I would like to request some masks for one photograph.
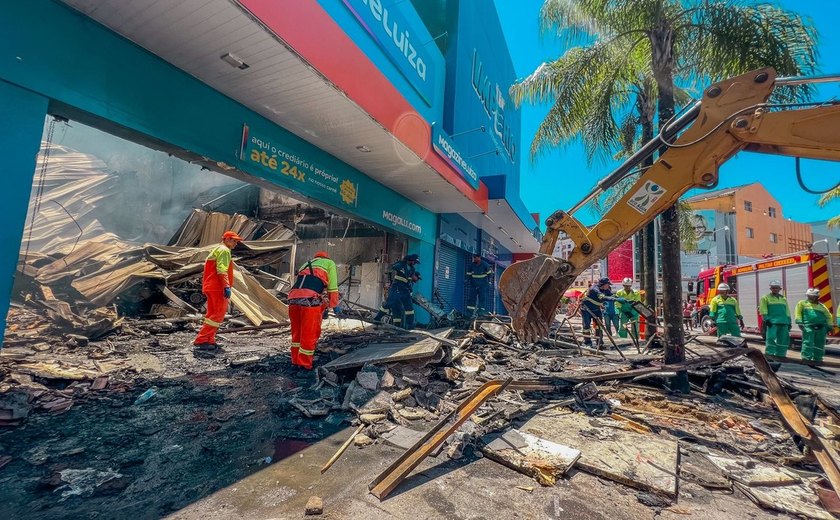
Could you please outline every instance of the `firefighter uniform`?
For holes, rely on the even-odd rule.
[[[759,306],[759,313],[761,314],[765,330],[765,354],[772,356],[785,357],[787,352],[790,340],[789,332],[791,324],[791,319],[787,300],[781,293],[775,294],[771,293],[765,295],[760,299]]]
[[[410,329],[414,327],[415,314],[411,295],[413,282],[416,276],[414,265],[419,263],[419,255],[411,254],[391,266],[393,276],[386,300],[373,320],[380,321],[386,314],[390,314],[394,325]]]
[[[794,315],[795,320],[802,330],[802,341],[801,358],[804,360],[820,362],[824,355],[826,336],[831,327],[832,316],[827,307],[819,301],[802,300],[797,303]]]
[[[335,308],[338,304],[337,268],[326,252],[317,252],[315,257],[300,268],[289,295],[289,316],[291,324],[291,360],[293,364],[312,370],[313,358],[317,342],[320,336],[323,311],[327,308]]]
[[[231,231],[227,231],[223,235],[222,242],[213,248],[205,260],[202,281],[202,291],[207,299],[207,307],[202,327],[194,341],[195,347],[210,349],[217,348],[216,341],[216,334],[223,321],[227,311],[234,280],[233,272],[234,266],[230,248],[243,239],[239,235]]]
[[[731,296],[724,297],[718,293],[711,301],[709,306],[710,314],[715,320],[717,328],[717,337],[728,334],[734,336],[740,337],[741,333],[739,323],[743,318],[737,299]]]
[[[487,306],[487,297],[490,279],[493,272],[493,267],[479,256],[474,256],[474,261],[469,264],[467,268],[466,277],[469,284],[466,308],[466,314],[469,316],[480,314],[486,312]],[[476,263],[475,259],[479,260]]]
[[[639,334],[639,314],[633,307],[631,302],[636,301],[641,301],[641,294],[631,288],[627,287],[616,292],[616,297],[624,299],[626,303],[616,302],[615,306],[619,316],[619,336],[622,338],[628,338],[628,323],[630,323],[631,335],[638,340]]]
[[[594,321],[596,326],[595,329],[597,345],[599,348],[603,343],[603,332],[597,322],[602,320],[604,315],[603,313],[606,301],[611,301],[625,304],[627,301],[622,298],[610,296],[610,285],[611,283],[609,278],[603,278],[599,280],[598,285],[590,288],[582,302],[581,313],[583,323],[582,332],[584,336],[584,344],[588,346],[592,346],[591,333],[591,326]]]

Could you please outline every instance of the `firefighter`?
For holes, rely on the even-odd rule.
[[[231,255],[231,251],[242,239],[238,234],[232,231],[223,232],[221,243],[214,247],[210,252],[205,261],[202,282],[202,291],[207,298],[207,308],[202,327],[194,341],[194,347],[199,350],[212,352],[219,349],[215,337],[227,311],[234,280],[233,273],[234,265]]]
[[[761,298],[759,304],[759,311],[761,315],[765,332],[765,343],[766,347],[765,354],[769,356],[785,357],[790,341],[789,331],[791,326],[791,319],[787,300],[781,292],[781,281],[775,280],[770,282],[770,292]]]
[[[392,265],[393,277],[386,300],[374,318],[379,323],[386,313],[390,314],[394,325],[410,329],[414,328],[414,310],[411,294],[413,281],[416,273],[415,266],[421,262],[418,254],[410,254]]]
[[[729,295],[730,286],[725,283],[720,283],[717,288],[718,294],[711,301],[709,306],[710,314],[715,320],[716,324],[718,337],[728,334],[733,336],[740,337],[741,333],[739,326],[743,329],[744,325],[743,318],[737,299]]]
[[[616,292],[616,297],[622,298],[627,302],[623,304],[616,301],[616,309],[619,315],[619,336],[622,338],[628,338],[628,328],[630,329],[629,333],[633,338],[638,339],[639,335],[638,326],[639,328],[639,314],[633,307],[631,302],[636,301],[641,301],[641,295],[639,291],[635,291],[632,287],[633,280],[629,277],[623,279],[623,289]]]
[[[299,269],[288,298],[291,327],[291,360],[293,364],[311,370],[317,341],[320,337],[323,314],[326,309],[333,309],[338,306],[339,298],[336,264],[325,251],[318,251],[314,257]]]
[[[821,362],[824,355],[826,335],[831,327],[832,316],[827,307],[819,301],[819,290],[815,288],[809,288],[806,292],[806,300],[799,301],[796,306],[794,316],[796,322],[802,331],[802,341],[801,358],[808,361]]]
[[[486,302],[489,284],[493,271],[492,266],[482,259],[480,255],[476,254],[467,268],[466,276],[468,283],[468,294],[466,308],[466,314],[469,316],[476,316],[486,312]]]
[[[582,332],[584,336],[584,345],[592,347],[591,330],[593,320],[596,326],[595,329],[596,343],[598,347],[603,346],[603,332],[598,322],[603,320],[605,304],[608,301],[613,301],[622,304],[628,303],[625,299],[610,296],[611,292],[611,283],[610,279],[605,277],[599,280],[597,286],[591,286],[583,300],[583,304],[581,310],[583,325]]]

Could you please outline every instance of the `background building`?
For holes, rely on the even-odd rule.
[[[713,233],[725,226],[729,227],[725,239],[733,248],[724,250],[723,254],[731,260],[733,256],[752,258],[763,258],[806,250],[813,242],[811,225],[784,218],[783,209],[778,201],[759,182],[726,189],[708,192],[688,198],[686,202],[702,216],[715,215]]]

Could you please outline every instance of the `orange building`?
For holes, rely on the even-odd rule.
[[[814,240],[811,226],[784,218],[781,205],[764,187],[760,182],[709,192],[685,199],[693,210],[712,210],[728,216],[730,221],[734,220],[734,224],[729,231],[734,239],[736,254],[740,256],[759,258],[797,252],[808,249]]]

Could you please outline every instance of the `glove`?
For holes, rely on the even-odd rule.
[[[329,317],[329,308],[325,308],[322,313],[322,319],[328,319]]]
[[[743,319],[741,318],[739,318],[739,324],[740,328],[745,328],[745,324]]]
[[[225,287],[224,290],[224,296],[226,299],[230,299],[231,297],[232,292],[230,287]]]

